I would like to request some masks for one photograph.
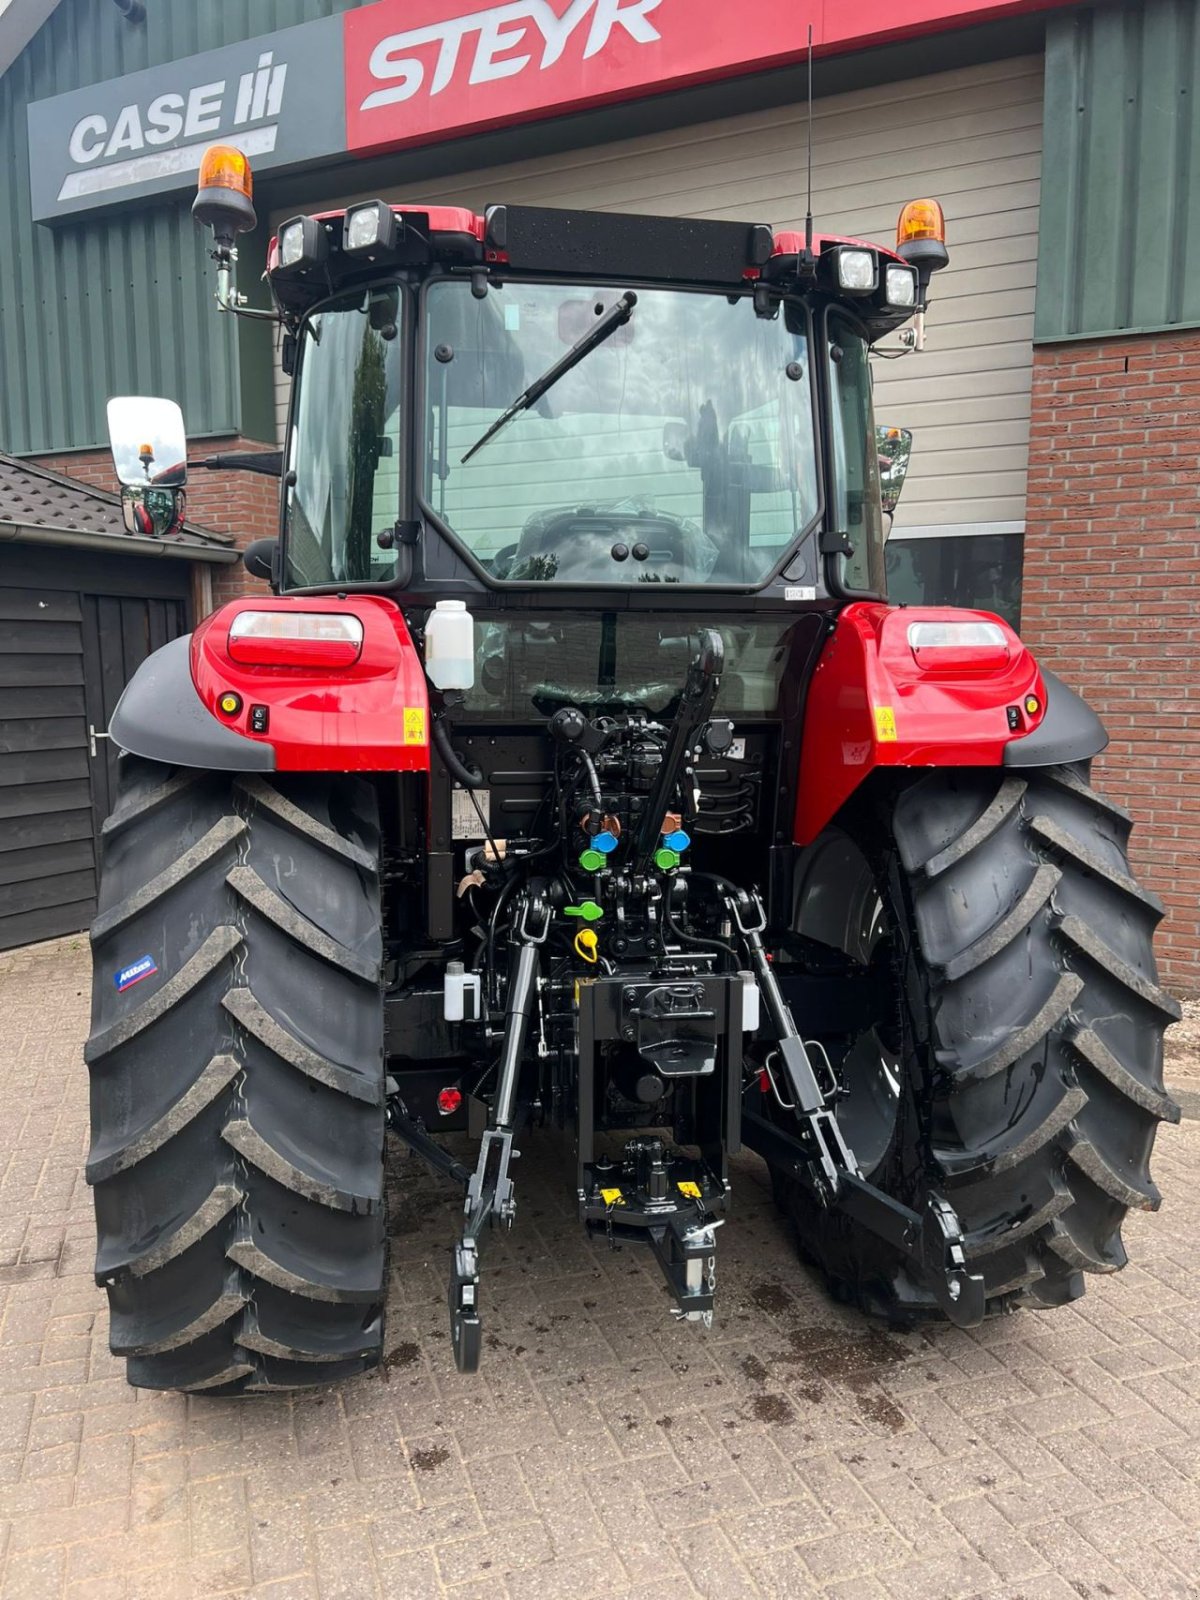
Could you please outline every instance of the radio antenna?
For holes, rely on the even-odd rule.
[[[813,157],[813,29],[810,21],[807,36],[807,130],[806,134],[807,154],[807,204],[805,224],[805,261],[811,271],[813,260],[812,169]]]

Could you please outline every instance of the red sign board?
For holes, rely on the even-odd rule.
[[[359,154],[438,140],[793,63],[803,57],[811,22],[815,53],[827,54],[1054,5],[1062,0],[814,0],[565,0],[503,0],[489,5],[470,0],[384,0],[344,13],[347,148]]]

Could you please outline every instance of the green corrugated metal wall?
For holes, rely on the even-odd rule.
[[[82,218],[56,231],[30,220],[26,105],[33,101],[349,8],[357,0],[150,0],[146,22],[130,26],[110,0],[64,0],[0,82],[0,368],[0,450],[27,453],[100,445],[105,441],[104,403],[108,393],[162,393],[180,400],[191,435],[235,431],[252,422],[242,401],[237,325],[215,314],[212,275],[203,237],[193,225],[186,202],[164,202],[95,219]],[[248,409],[270,421],[269,371],[259,362],[261,395],[251,396]]]
[[[1047,21],[1045,121],[1035,339],[1043,341],[1200,324],[1200,8],[1195,0],[1127,0],[1123,3],[1049,14]]]

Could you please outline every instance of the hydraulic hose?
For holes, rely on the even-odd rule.
[[[731,945],[718,938],[709,938],[689,934],[680,927],[669,904],[669,900],[664,902],[663,913],[665,921],[671,933],[683,944],[726,955],[737,968],[737,955]]]
[[[470,789],[479,789],[485,786],[486,780],[479,768],[467,767],[452,747],[448,734],[442,721],[434,717],[432,725],[433,742],[443,763],[454,779],[464,787]]]

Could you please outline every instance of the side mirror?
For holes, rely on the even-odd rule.
[[[882,510],[890,517],[894,514],[906,477],[911,457],[912,433],[907,429],[878,426],[876,432]]]
[[[264,537],[252,541],[245,548],[242,555],[243,565],[249,574],[274,585],[276,581],[276,574],[275,570],[279,547],[277,537]]]
[[[182,413],[177,403],[168,399],[133,396],[111,397],[107,406],[109,435],[118,480],[124,487],[144,489],[174,489],[183,487],[187,477],[186,438]]]
[[[127,532],[144,537],[160,538],[175,532],[184,520],[186,497],[181,489],[127,485],[122,488],[121,495],[123,519]]]

